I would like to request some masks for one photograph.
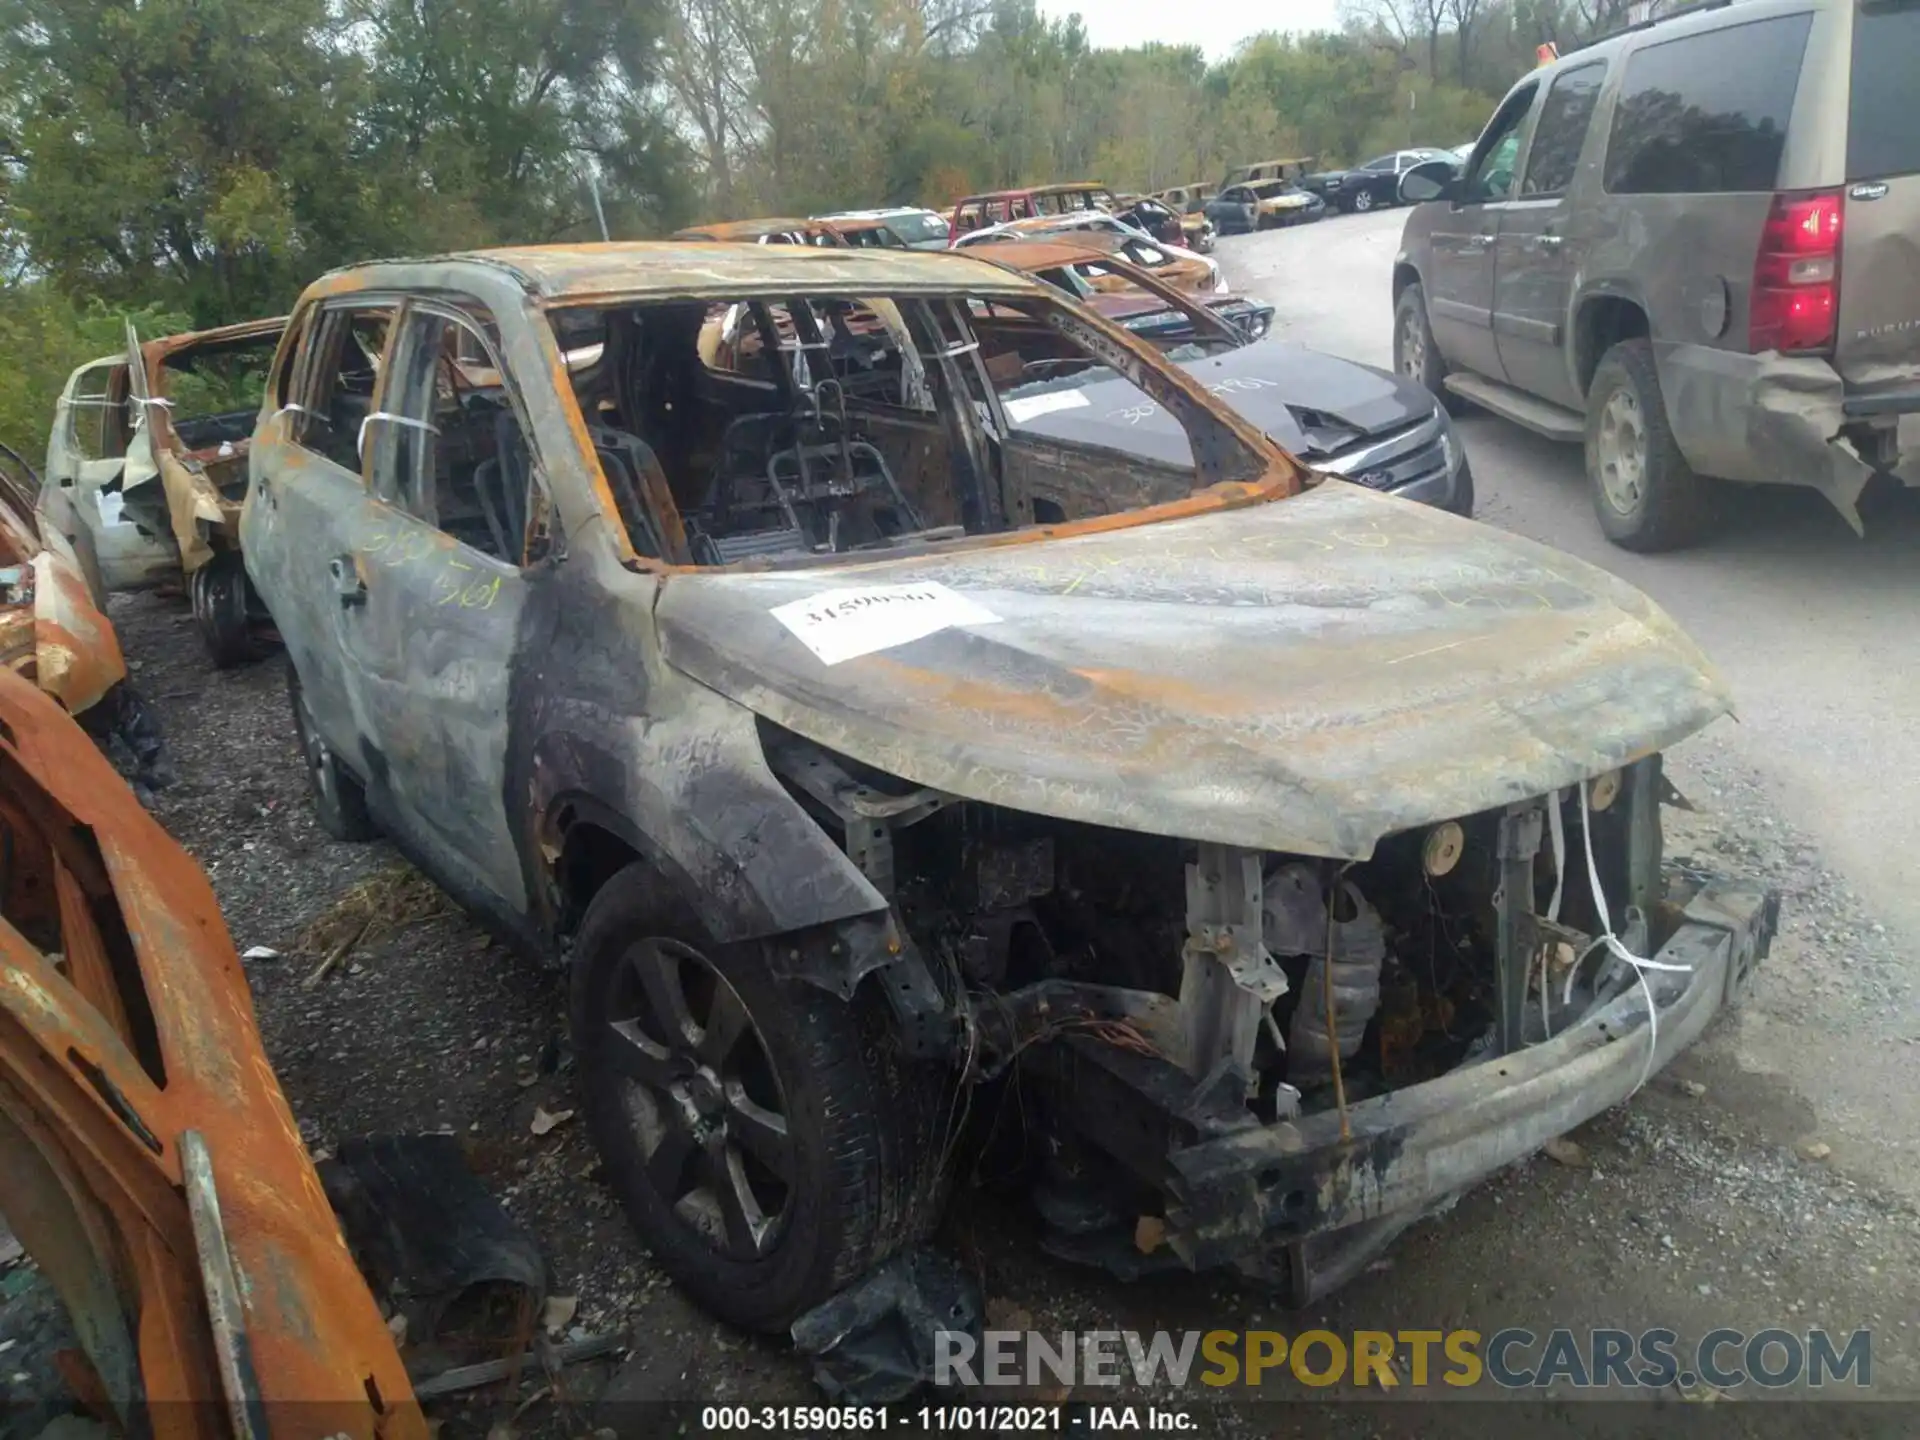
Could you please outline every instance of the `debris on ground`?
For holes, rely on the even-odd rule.
[[[353,885],[302,933],[296,947],[300,954],[321,959],[319,966],[302,981],[307,990],[316,987],[355,949],[372,944],[411,926],[450,913],[450,905],[442,890],[410,866],[398,863]]]
[[[347,1139],[337,1155],[316,1167],[356,1260],[384,1307],[405,1317],[410,1372],[429,1375],[477,1356],[525,1348],[547,1301],[547,1265],[535,1240],[507,1213],[468,1168],[458,1142],[447,1134]]]
[[[1575,1168],[1587,1168],[1591,1162],[1583,1147],[1568,1137],[1560,1136],[1548,1140],[1542,1147],[1542,1152],[1558,1164]]]
[[[980,1339],[983,1304],[978,1286],[953,1259],[930,1249],[917,1249],[894,1257],[858,1282],[798,1318],[790,1329],[795,1346],[815,1358],[814,1379],[831,1401],[877,1406],[903,1399],[934,1380],[935,1336],[941,1332],[963,1332]]]

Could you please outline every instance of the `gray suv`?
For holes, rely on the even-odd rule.
[[[1421,202],[1408,219],[1394,271],[1396,367],[1444,398],[1464,398],[1550,437],[1583,442],[1595,510],[1607,537],[1629,550],[1671,549],[1700,538],[1712,521],[1721,481],[1807,485],[1821,490],[1858,529],[1857,497],[1876,472],[1920,487],[1920,133],[1909,98],[1920,71],[1920,0],[1749,0],[1707,6],[1613,36],[1532,73],[1509,92],[1463,166],[1421,165],[1402,178],[1402,198]]]

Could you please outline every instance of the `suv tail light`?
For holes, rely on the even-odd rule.
[[[1749,351],[1797,352],[1824,350],[1833,344],[1838,309],[1840,250],[1843,210],[1840,190],[1775,195],[1761,236],[1754,271],[1750,310]]]

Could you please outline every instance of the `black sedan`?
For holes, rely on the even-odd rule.
[[[1271,339],[1209,354],[1174,352],[1170,356],[1209,390],[1309,466],[1350,481],[1465,516],[1473,514],[1474,486],[1467,458],[1445,410],[1428,393],[1399,376],[1285,342]],[[1099,378],[1105,371],[1090,371],[1065,379],[1036,381],[1002,396],[1020,431],[1072,443],[1096,443],[1171,466],[1192,464],[1187,437],[1180,424],[1123,377]],[[1040,398],[1073,390],[1072,403]]]
[[[1364,212],[1398,203],[1398,186],[1401,175],[1416,165],[1438,159],[1455,160],[1454,152],[1431,147],[1421,147],[1379,156],[1354,169],[1325,171],[1303,177],[1299,185],[1324,199],[1327,204],[1347,212]]]

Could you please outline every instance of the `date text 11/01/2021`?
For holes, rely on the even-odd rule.
[[[863,1433],[1079,1434],[1101,1432],[1181,1433],[1194,1430],[1198,1422],[1181,1409],[1126,1404],[1084,1406],[983,1404],[864,1406],[708,1406],[701,1411],[701,1431],[712,1434],[733,1433],[788,1434]]]

